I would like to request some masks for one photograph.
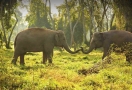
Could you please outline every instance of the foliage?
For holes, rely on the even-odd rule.
[[[30,27],[43,27],[51,29],[49,28],[51,28],[50,25],[48,18],[48,8],[45,3],[41,0],[31,0],[30,5],[29,13],[27,17],[26,18],[27,22],[28,20],[29,26]]]
[[[98,0],[100,1],[94,0],[95,1],[91,0],[68,0],[70,1],[65,0],[65,1],[62,5],[58,6],[57,5],[58,12],[59,10],[59,14],[58,25],[57,23],[58,28],[63,28],[66,33],[67,39],[70,45],[71,43],[76,45],[76,47],[83,43],[86,43],[90,40],[85,40],[89,37],[91,37],[94,32],[98,32],[110,30],[109,29],[113,26],[109,24],[112,23],[113,23],[112,17],[113,13],[112,9],[112,3],[114,3],[110,0]],[[88,33],[90,33],[90,36],[88,36]],[[72,39],[72,34],[74,38]],[[80,37],[79,35],[80,33]]]
[[[118,13],[116,14],[121,14],[121,16],[122,16],[120,21],[124,21],[124,25],[125,24],[123,28],[128,31],[132,32],[132,23],[131,25],[132,20],[131,15],[132,17],[132,11],[131,13],[132,9],[131,3],[132,4],[131,0],[124,1],[118,0],[113,0],[114,2],[114,7],[115,5],[118,9]],[[123,23],[119,24],[122,25],[122,24]],[[118,18],[118,17],[117,16],[117,18]],[[120,18],[120,17],[119,16],[119,18]]]
[[[0,18],[1,16],[0,20],[4,19],[5,20],[4,24],[6,29],[8,30],[11,26],[10,19],[11,21],[11,17],[14,12],[15,6],[16,8],[17,0],[1,0],[0,3],[1,11]]]
[[[57,24],[57,29],[61,29],[60,28],[64,30],[66,34],[67,40],[69,45],[72,46],[74,43],[75,45],[76,48],[80,43],[84,42],[83,41],[83,25],[82,25],[80,20],[81,20],[82,17],[80,16],[82,15],[81,12],[82,12],[81,9],[79,1],[81,0],[77,1],[73,0],[69,1],[65,0],[65,4],[63,4],[57,7],[59,11],[59,15],[60,19],[59,17]],[[80,12],[77,11],[79,10]]]
[[[124,1],[123,2],[120,0],[97,0],[77,0],[79,1],[71,0],[68,1],[66,0],[65,1],[62,5],[56,7],[59,11],[59,17],[57,26],[60,28],[64,28],[66,33],[67,39],[69,43],[70,44],[72,40],[72,35],[77,36],[78,36],[77,33],[78,30],[76,30],[78,27],[80,28],[80,32],[82,30],[83,39],[83,43],[86,41],[87,33],[90,33],[90,36],[87,37],[90,37],[95,32],[107,31],[111,29],[117,29],[121,30],[122,29],[130,31],[132,30],[131,27],[131,2],[130,0]],[[75,24],[75,21],[76,23],[78,19],[80,24],[81,22],[83,27],[79,27],[78,24],[77,25],[75,30],[75,33],[73,28]],[[74,36],[73,42],[77,44],[76,40],[74,40],[75,38]],[[80,11],[81,15],[78,14]],[[80,43],[82,43],[81,40]],[[68,5],[68,9],[67,7]],[[79,19],[77,18],[81,18]],[[78,38],[79,40],[79,37]]]
[[[0,3],[0,14],[1,28],[0,30],[1,38],[0,37],[1,41],[5,42],[6,46],[6,48],[8,48],[9,50],[10,46],[10,42],[13,31],[17,22],[17,19],[15,13],[15,9],[17,5],[17,0],[1,0]]]
[[[21,31],[26,29],[28,25],[29,24],[25,21],[25,17],[22,16],[22,12],[19,11],[19,7],[18,7],[15,12],[17,17],[18,21],[14,29],[14,30],[11,40],[14,41],[17,34]],[[22,4],[21,7],[23,7]]]
[[[132,27],[132,21],[131,17],[132,15],[131,11],[132,9],[131,0],[124,1],[118,0],[64,0],[63,4],[57,6],[58,12],[59,10],[59,15],[54,16],[56,15],[50,16],[52,15],[51,8],[50,4],[51,6],[50,0],[30,0],[30,2],[29,6],[27,6],[28,11],[29,11],[27,16],[26,19],[29,23],[29,27],[40,27],[58,30],[59,29],[63,30],[66,32],[66,36],[70,46],[78,47],[80,44],[84,43],[90,40],[87,40],[87,36],[89,39],[93,33],[96,32],[106,31],[112,29],[122,29],[130,31],[132,30],[131,25]],[[6,47],[9,48],[10,40],[12,36],[13,31],[17,22],[17,18],[14,12],[18,2],[22,1],[21,0],[17,1],[18,0],[1,0],[0,3],[0,11],[1,9],[0,18],[1,23],[0,30],[0,39],[6,43]]]
[[[25,58],[26,66],[20,66],[19,63],[19,58],[17,64],[16,66],[15,66],[11,64],[11,59],[13,54],[13,50],[8,50],[4,49],[6,50],[0,50],[0,89],[3,90],[44,90],[75,90],[104,90],[108,89],[115,90],[131,90],[132,88],[132,77],[132,65],[127,63],[126,64],[125,58],[122,54],[120,55],[112,54],[112,62],[111,64],[107,64],[107,67],[102,68],[98,73],[92,73],[87,75],[83,75],[78,73],[78,70],[83,69],[88,69],[101,60],[102,52],[103,51],[98,50],[92,52],[88,55],[80,53],[72,55],[64,51],[60,52],[54,49],[53,65],[46,64],[46,65],[41,64],[41,62],[42,58],[41,53],[30,53],[25,56]]]

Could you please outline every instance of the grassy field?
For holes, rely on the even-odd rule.
[[[51,65],[47,64],[45,65],[41,64],[42,60],[42,53],[31,53],[26,55],[25,58],[25,66],[20,66],[18,58],[17,65],[17,66],[12,65],[11,62],[13,54],[13,50],[7,50],[3,49],[5,50],[0,50],[0,90],[132,90],[132,65],[127,63],[123,54],[120,55],[112,54],[110,59],[112,59],[111,64],[105,63],[107,64],[101,64],[94,68],[95,71],[97,70],[97,72],[94,72],[88,73],[85,75],[82,74],[78,71],[83,71],[83,70],[87,71],[99,62],[101,61],[102,51],[94,51],[88,55],[80,53],[72,55],[64,51],[62,52],[55,50],[54,51],[53,64]]]

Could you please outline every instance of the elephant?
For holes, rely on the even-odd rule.
[[[91,51],[97,48],[103,47],[103,51],[104,49],[103,53],[102,60],[107,56],[110,55],[111,52],[110,51],[112,45],[114,49],[113,50],[114,52],[125,53],[126,58],[126,62],[127,60],[130,64],[130,62],[132,54],[131,47],[132,43],[131,45],[132,41],[132,33],[127,31],[121,30],[109,30],[111,31],[102,32],[98,32],[94,33],[91,39],[89,48],[88,50],[84,50],[83,46],[82,48],[81,46],[81,51],[85,54],[87,54],[91,52],[93,52]],[[121,49],[122,50],[116,50],[115,48],[117,47]],[[128,45],[129,43],[129,47]]]
[[[45,64],[48,59],[49,64],[50,63],[52,63],[53,52],[53,48],[56,46],[57,47],[61,47],[63,48],[68,52],[72,54],[79,53],[77,52],[81,51],[81,49],[75,50],[77,51],[72,51],[70,50],[68,45],[66,39],[64,32],[61,30],[54,30],[39,28],[31,28],[24,30],[18,33],[15,39],[14,44],[14,55],[11,63],[14,64],[16,64],[18,58],[20,55],[20,65],[24,65],[25,64],[24,60],[24,56],[26,53],[27,52],[43,52],[43,59],[42,63]]]

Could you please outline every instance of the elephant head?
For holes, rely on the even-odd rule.
[[[68,52],[72,54],[74,54],[80,51],[81,49],[74,51],[74,52],[70,50],[68,45],[66,39],[64,32],[60,30],[58,30],[56,35],[55,36],[55,45],[63,48]]]
[[[94,33],[90,42],[90,46],[88,50],[84,51],[84,50],[81,46],[81,49],[84,54],[88,54],[89,53],[94,49],[99,48],[103,46],[103,42],[104,38],[103,37],[103,33],[97,32],[95,33]]]

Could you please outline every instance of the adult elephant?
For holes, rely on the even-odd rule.
[[[54,46],[62,47],[63,48],[68,52],[72,54],[74,54],[80,51],[80,49],[75,51],[74,52],[70,50],[67,44],[67,42],[63,31],[59,30],[58,31],[45,29],[39,28],[30,28],[26,30],[21,31],[23,32],[18,33],[15,39],[14,46],[14,54],[12,62],[14,64],[16,64],[17,59],[20,55],[20,64],[23,65],[24,65],[24,56],[26,53],[27,52],[43,52],[43,63],[45,64],[48,58],[49,63],[52,63],[53,50]]]
[[[108,55],[111,53],[109,52],[111,48],[110,49],[111,45],[114,45],[113,50],[114,50],[116,51],[114,52],[119,51],[114,48],[118,47],[122,50],[118,50],[121,52],[125,52],[126,60],[126,61],[130,62],[132,54],[132,51],[130,50],[132,47],[132,43],[131,45],[132,41],[132,33],[128,32],[129,31],[117,30],[109,30],[111,31],[103,32],[97,32],[93,34],[93,36],[91,40],[89,49],[85,51],[81,46],[81,49],[84,54],[88,54],[89,53],[94,49],[98,48],[103,47],[104,50],[102,58],[103,59]]]

